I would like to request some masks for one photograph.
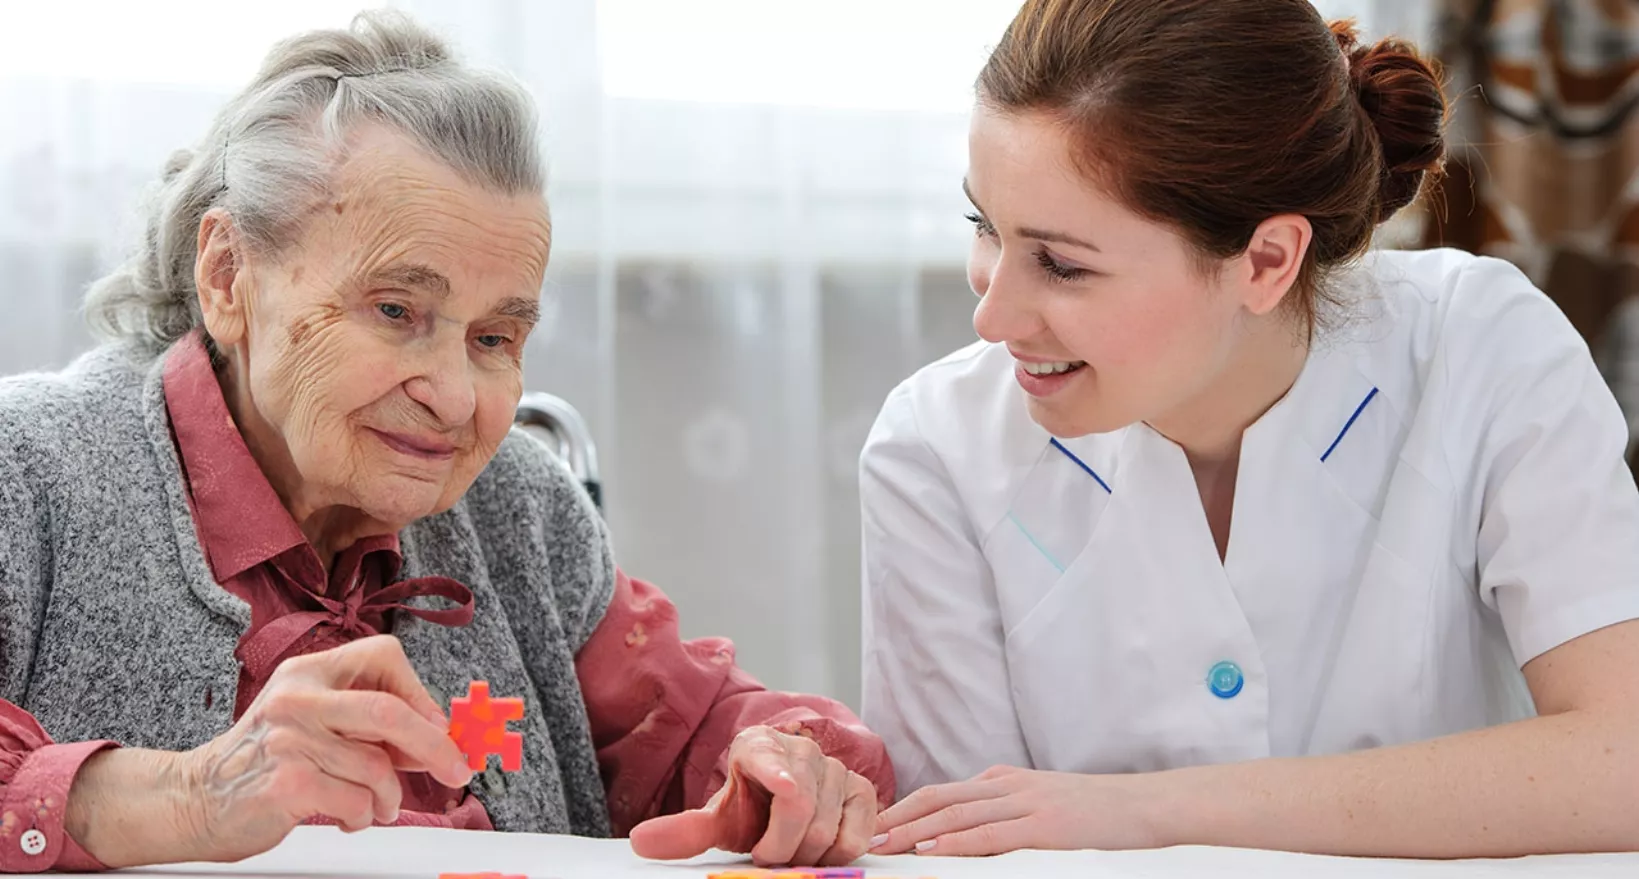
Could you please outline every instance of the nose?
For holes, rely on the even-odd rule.
[[[419,374],[405,383],[405,390],[408,396],[429,411],[443,427],[454,427],[467,423],[474,415],[476,404],[476,389],[465,338],[439,343],[428,352],[424,367]]]
[[[976,333],[985,341],[999,343],[1029,339],[1043,331],[1045,324],[1023,280],[1015,277],[1005,260],[999,259],[979,270],[970,270],[970,281],[980,300],[974,311],[973,324]]]

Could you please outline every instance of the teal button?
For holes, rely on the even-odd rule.
[[[1244,686],[1244,676],[1238,665],[1229,661],[1223,661],[1216,664],[1210,669],[1207,680],[1211,692],[1220,699],[1231,699],[1240,693]]]

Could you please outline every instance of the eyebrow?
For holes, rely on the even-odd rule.
[[[1022,237],[1051,242],[1066,244],[1095,252],[1102,252],[1100,248],[1089,242],[1065,233],[1022,227],[1015,231]],[[973,196],[968,181],[964,178],[962,182],[963,192],[980,214],[985,214],[984,210]]]
[[[532,326],[539,322],[540,310],[537,302],[519,297],[508,297],[500,303],[495,312],[499,316],[514,318],[525,322]]]
[[[429,293],[440,300],[450,297],[452,288],[448,279],[441,273],[427,266],[419,264],[404,264],[382,268],[370,274],[369,279],[372,283],[388,283]]]
[[[422,264],[407,264],[384,268],[371,274],[369,278],[372,283],[386,283],[427,292],[439,300],[447,299],[452,294],[452,285],[442,273]],[[540,322],[540,309],[537,302],[521,297],[508,297],[499,303],[492,313],[498,316],[513,318],[526,322],[532,326]]]

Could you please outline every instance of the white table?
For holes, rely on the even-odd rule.
[[[686,863],[647,863],[633,856],[624,841],[534,835],[378,827],[350,837],[333,828],[302,827],[272,852],[234,865],[183,865],[128,872],[143,879],[198,879],[202,876],[247,877],[251,879],[373,879],[377,877],[435,879],[440,872],[525,874],[532,879],[704,879],[709,873],[731,866],[747,866],[743,860],[725,855],[706,856]],[[1426,862],[1334,858],[1215,848],[1189,847],[1143,852],[1023,852],[992,859],[946,859],[926,857],[866,858],[859,863],[870,877],[961,879],[1004,876],[1013,879],[1318,879],[1510,879],[1514,877],[1560,877],[1582,879],[1635,879],[1639,876],[1639,854],[1540,857],[1514,860]]]

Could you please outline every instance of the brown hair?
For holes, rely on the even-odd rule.
[[[979,100],[998,110],[1047,113],[1069,127],[1081,170],[1141,215],[1177,228],[1208,261],[1242,254],[1260,222],[1280,214],[1303,214],[1313,226],[1313,238],[1290,302],[1307,327],[1332,299],[1322,283],[1329,270],[1366,252],[1375,227],[1416,198],[1428,172],[1439,172],[1445,151],[1443,135],[1447,106],[1435,68],[1408,43],[1394,39],[1358,47],[1353,21],[1326,23],[1308,0],[1026,0],[993,52],[978,81]]]

